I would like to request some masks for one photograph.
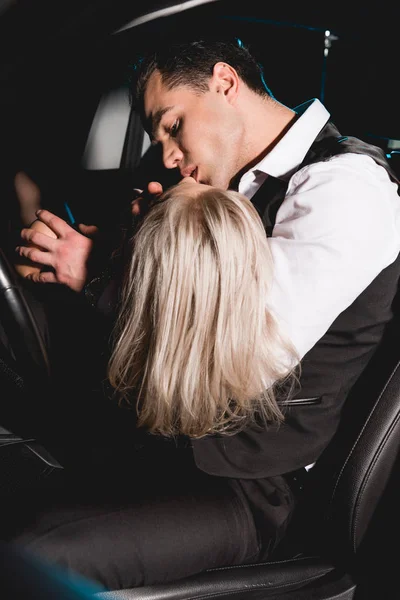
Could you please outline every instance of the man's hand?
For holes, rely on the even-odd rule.
[[[137,216],[141,215],[144,216],[149,208],[156,199],[163,193],[163,189],[162,185],[158,182],[150,182],[148,185],[148,191],[146,192],[143,190],[135,190],[138,194],[131,203],[131,209],[132,215]]]
[[[39,231],[40,226],[26,228],[21,231],[21,237],[28,245],[15,248],[19,255],[33,262],[52,270],[34,270],[26,276],[35,282],[46,283],[58,283],[66,285],[75,291],[80,292],[84,287],[88,274],[88,262],[93,246],[93,242],[91,238],[97,234],[98,230],[96,226],[79,225],[80,233],[71,227],[62,219],[47,210],[39,210],[37,214],[38,220],[50,230],[43,234],[43,229]]]

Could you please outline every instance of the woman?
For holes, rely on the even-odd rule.
[[[246,197],[234,191],[225,191],[198,183],[190,176],[163,195],[147,216],[134,239],[132,258],[124,284],[122,305],[115,333],[116,342],[110,363],[109,376],[111,382],[128,400],[133,390],[137,390],[139,424],[147,427],[150,431],[168,436],[180,434],[196,437],[222,432],[231,434],[258,418],[265,423],[280,421],[283,416],[275,400],[273,383],[288,376],[293,365],[294,351],[282,335],[275,319],[268,307],[269,290],[272,283],[272,261],[264,228],[256,210]]]
[[[196,464],[192,450],[192,440],[216,435],[227,441],[233,435],[246,435],[247,428],[277,428],[284,419],[276,392],[283,389],[286,398],[295,381],[296,354],[267,305],[274,272],[267,239],[260,217],[250,201],[238,193],[199,184],[189,176],[163,194],[140,223],[131,241],[131,251],[115,306],[118,314],[112,336],[112,351],[108,367],[109,380],[119,401],[136,406],[138,429],[145,433],[142,446],[127,456],[125,474],[110,480],[108,474],[96,482],[87,472],[87,481],[71,496],[51,500],[51,509],[35,509],[33,522],[12,539],[18,543],[74,573],[81,574],[112,590],[174,580],[212,568],[251,562],[270,555],[284,535],[295,505],[295,496],[283,475],[259,479],[235,479],[204,473]],[[113,294],[105,294],[109,308]]]

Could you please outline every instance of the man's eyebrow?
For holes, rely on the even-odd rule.
[[[151,118],[151,134],[152,138],[154,138],[158,129],[161,120],[165,113],[166,113],[174,108],[175,107],[171,105],[157,110]]]

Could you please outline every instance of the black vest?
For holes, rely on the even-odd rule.
[[[392,304],[397,290],[400,273],[400,255],[393,263],[383,270],[350,306],[339,315],[326,333],[303,358],[299,392],[289,401],[284,402],[285,422],[279,427],[264,428],[250,427],[233,436],[214,435],[192,441],[196,464],[202,470],[210,474],[235,478],[261,478],[290,472],[315,462],[336,432],[342,408],[351,388],[371,358],[382,338],[386,325],[393,317]],[[356,153],[370,156],[380,165],[384,167],[393,181],[400,183],[387,161],[383,151],[356,138],[341,136],[333,123],[328,123],[316,138],[299,169],[305,166],[342,153]],[[262,218],[267,234],[271,235],[277,212],[285,196],[287,184],[269,176],[252,200]]]

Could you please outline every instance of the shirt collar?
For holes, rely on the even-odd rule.
[[[318,134],[330,118],[330,114],[318,99],[314,98],[298,106],[293,110],[297,113],[298,117],[283,137],[263,159],[242,177],[248,179],[250,174],[255,178],[257,172],[262,172],[267,175],[270,175],[276,178],[288,181],[292,175],[299,167]]]

